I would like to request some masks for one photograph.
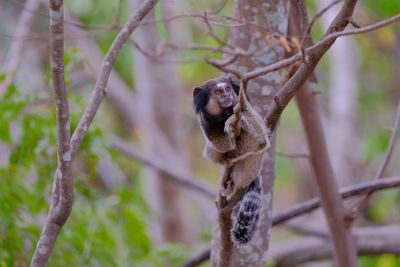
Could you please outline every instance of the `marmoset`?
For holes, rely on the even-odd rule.
[[[221,189],[227,196],[235,188],[249,187],[243,198],[235,206],[232,213],[233,226],[231,230],[231,239],[238,246],[242,246],[251,241],[257,228],[259,213],[261,208],[259,172],[261,168],[263,151],[270,146],[263,121],[246,99],[245,105],[241,107],[239,119],[234,112],[238,110],[240,87],[238,83],[229,78],[220,77],[206,82],[193,90],[193,100],[196,111],[206,143],[203,154],[207,159],[221,166]]]

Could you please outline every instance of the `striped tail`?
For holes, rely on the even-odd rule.
[[[231,230],[231,239],[235,245],[239,247],[248,244],[253,238],[257,229],[259,219],[259,215],[261,208],[261,195],[260,178],[261,177],[257,176],[250,185],[247,192],[243,197],[234,207],[232,212],[232,216],[233,226]]]

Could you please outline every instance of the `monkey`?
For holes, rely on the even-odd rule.
[[[234,188],[244,188],[248,186],[248,190],[242,199],[236,204],[232,213],[233,226],[231,230],[231,239],[238,246],[242,246],[250,242],[257,228],[259,212],[261,208],[259,172],[261,168],[263,152],[270,146],[266,129],[260,116],[250,105],[246,96],[240,107],[240,85],[230,78],[219,77],[205,82],[201,86],[193,88],[193,101],[195,109],[206,143],[202,155],[220,166],[220,175],[221,191],[225,196],[233,192]]]

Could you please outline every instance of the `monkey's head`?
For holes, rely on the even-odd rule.
[[[196,113],[204,112],[209,115],[217,117],[223,115],[227,113],[227,111],[231,112],[233,107],[237,104],[240,87],[238,83],[234,81],[230,78],[225,78],[221,77],[207,81],[200,86],[194,88],[193,93],[193,100],[195,108]]]

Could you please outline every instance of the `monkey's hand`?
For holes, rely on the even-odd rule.
[[[237,115],[238,111],[239,113],[241,109],[241,105],[242,104],[238,103],[233,107],[233,114],[229,117],[225,123],[224,131],[229,137],[233,138],[237,136],[240,131],[234,127],[237,125],[237,121],[240,119],[240,115]]]
[[[232,114],[227,120],[225,123],[224,131],[229,137],[234,138],[236,135],[236,130],[234,126],[237,120],[236,119],[236,115],[234,114]]]

